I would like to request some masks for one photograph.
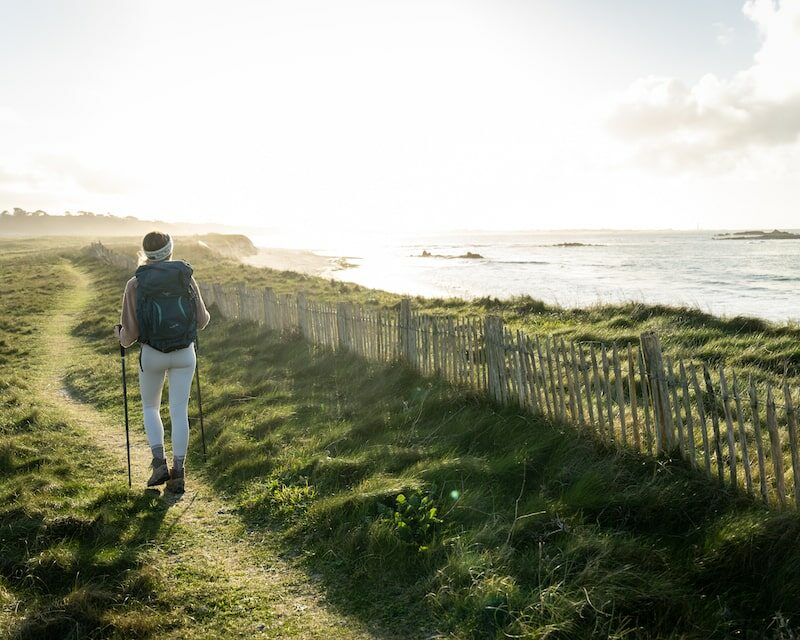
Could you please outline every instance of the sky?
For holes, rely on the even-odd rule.
[[[317,230],[563,229],[568,228],[798,228],[800,197],[800,0],[396,0],[186,1],[60,0],[0,1],[0,210],[20,207],[58,213],[81,210],[158,219]]]

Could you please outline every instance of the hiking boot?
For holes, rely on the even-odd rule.
[[[147,482],[147,486],[151,487],[162,484],[169,480],[170,476],[169,470],[166,459],[162,459],[154,458],[151,464],[153,471]]]
[[[166,490],[176,494],[184,493],[185,489],[185,469],[177,470],[173,468],[170,472],[170,476],[166,483]]]

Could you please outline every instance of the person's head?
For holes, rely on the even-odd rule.
[[[140,252],[140,264],[159,262],[171,259],[173,251],[173,242],[169,234],[158,231],[152,231],[144,236],[142,243],[142,252]]]

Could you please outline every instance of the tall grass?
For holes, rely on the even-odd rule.
[[[198,463],[198,439],[193,436],[191,464],[232,499],[251,530],[276,537],[301,554],[308,570],[323,582],[334,605],[348,613],[420,637],[432,628],[456,638],[623,638],[791,638],[800,615],[800,520],[795,512],[778,514],[721,490],[682,462],[658,460],[609,449],[565,424],[552,423],[453,389],[439,379],[423,379],[398,364],[380,365],[318,349],[298,339],[283,340],[250,323],[227,323],[216,317],[201,338],[201,363],[210,457],[205,468]],[[68,377],[72,389],[104,410],[118,412],[116,382],[108,365],[115,348],[108,338],[127,275],[83,257],[81,264],[97,275],[95,304],[75,331],[96,353],[80,374]],[[617,307],[610,318],[600,308],[583,312],[548,309],[522,313],[509,301],[503,312],[535,325],[612,339],[630,330],[622,320],[647,328],[678,312]],[[703,320],[697,315],[668,337],[673,349],[692,334],[699,345],[743,341],[748,334],[771,340],[785,340],[795,329]],[[199,279],[251,278],[251,271],[199,254],[192,257]],[[253,275],[255,284],[296,287],[297,278],[266,271]],[[391,295],[355,289],[352,293],[393,305]],[[339,284],[314,281],[323,293],[334,297]],[[472,311],[495,302],[462,303]],[[757,366],[769,374],[769,361]],[[418,301],[439,308],[437,301]]]

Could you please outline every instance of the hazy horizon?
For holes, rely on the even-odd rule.
[[[691,228],[677,228],[673,227],[653,228],[594,227],[576,228],[546,228],[542,227],[496,228],[461,227],[430,229],[422,229],[406,231],[402,235],[422,234],[439,235],[468,233],[485,234],[533,233],[579,233],[583,232],[604,233],[625,232],[629,233],[692,232],[724,233],[753,230],[770,231],[774,229],[768,225],[764,226],[752,225],[747,227]],[[127,216],[120,216],[113,213],[79,212],[71,212],[55,213],[44,211],[49,217],[65,218],[69,217],[80,218],[82,213],[87,213],[104,220],[117,220],[123,223],[127,222],[162,224],[190,227],[221,227],[220,232],[236,233],[256,235],[260,233],[278,233],[293,235],[301,233],[298,229],[290,227],[246,225],[235,225],[209,220],[197,220],[190,222],[171,222],[167,219],[149,219],[131,215]],[[356,231],[347,229],[346,233],[368,235],[385,233],[385,229],[363,227]],[[781,231],[800,232],[800,227],[780,227]],[[0,208],[0,213],[11,213],[15,207]],[[4,229],[0,225],[0,236],[4,235]],[[102,230],[98,229],[97,235],[102,236]],[[37,219],[34,215],[29,219]]]
[[[774,227],[751,225],[747,227],[719,227],[679,228],[673,227],[649,228],[599,227],[568,228],[524,227],[503,229],[497,228],[461,227],[409,230],[401,235],[427,234],[432,235],[441,235],[465,233],[490,234],[531,233],[579,233],[583,232],[604,233],[625,232],[629,233],[694,232],[720,233],[758,230],[763,231],[772,231]],[[112,213],[76,212],[53,213],[45,211],[48,216],[58,218],[81,217],[81,213],[89,213],[93,216],[104,219],[113,219],[121,222],[134,221],[139,223],[170,224],[187,227],[221,227],[220,232],[249,234],[256,235],[260,233],[280,233],[290,235],[300,234],[301,230],[291,227],[228,224],[211,220],[195,220],[191,222],[171,222],[166,218],[162,219],[156,218],[151,219],[134,216],[119,216]],[[367,235],[386,233],[384,229],[363,227],[356,231],[348,230],[345,233]],[[800,232],[800,227],[780,227],[780,231]],[[0,213],[11,213],[14,207],[0,208]],[[102,236],[103,229],[98,229],[96,234]],[[0,226],[0,237],[5,232]]]

